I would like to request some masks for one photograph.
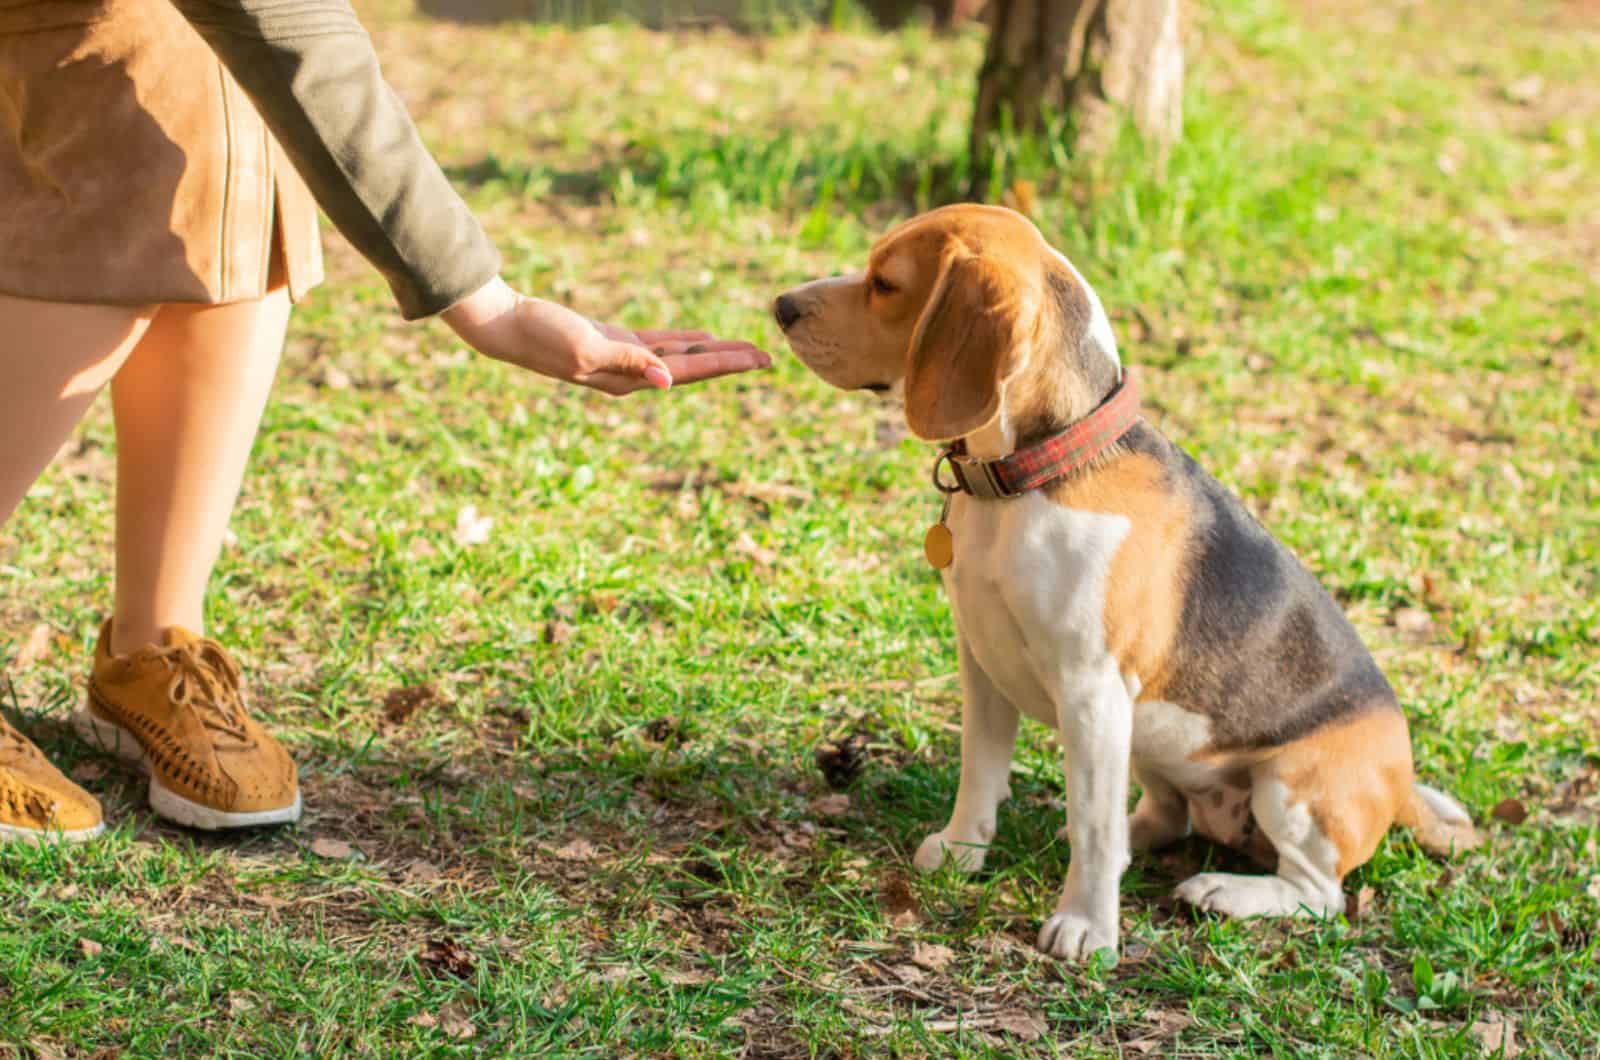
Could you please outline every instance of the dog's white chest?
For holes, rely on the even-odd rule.
[[[1123,516],[1077,511],[1054,504],[1036,492],[1007,501],[981,501],[962,495],[955,496],[948,521],[954,538],[955,561],[943,574],[958,627],[982,669],[1017,708],[1052,726],[1058,706],[1046,689],[1059,687],[1061,678],[1104,658],[1107,653],[1103,622],[1105,590],[1113,557],[1130,528]]]

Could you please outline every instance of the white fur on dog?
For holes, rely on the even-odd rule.
[[[956,495],[949,518],[957,560],[943,573],[958,627],[965,692],[962,777],[954,812],[947,827],[925,840],[917,855],[917,865],[930,869],[949,856],[963,869],[982,865],[982,849],[993,837],[995,809],[1004,794],[1019,710],[1057,729],[1065,750],[1068,784],[1068,824],[1073,853],[1061,899],[1039,934],[1042,950],[1080,961],[1097,949],[1117,946],[1118,883],[1129,859],[1127,804],[1133,713],[1130,691],[1107,647],[1102,620],[1105,586],[1114,554],[1130,528],[1125,517],[1073,511],[1032,493],[1006,502],[988,503]]]

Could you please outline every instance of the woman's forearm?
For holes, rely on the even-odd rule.
[[[481,287],[499,271],[499,256],[472,214],[422,144],[404,107],[383,79],[371,43],[347,0],[173,0],[248,94],[324,210],[341,232],[386,278],[405,317],[413,319],[438,313]]]

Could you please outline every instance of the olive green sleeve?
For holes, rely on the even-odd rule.
[[[323,210],[340,231],[386,278],[407,320],[441,312],[493,278],[501,264],[495,248],[420,140],[403,105],[383,79],[371,41],[346,0],[172,0],[248,94]]]

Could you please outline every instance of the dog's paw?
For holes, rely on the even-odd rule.
[[[981,843],[965,842],[949,837],[946,832],[940,831],[925,838],[913,859],[914,866],[924,872],[934,872],[947,863],[964,873],[976,872],[982,868],[987,854],[987,846]]]
[[[1326,894],[1297,886],[1278,876],[1201,873],[1183,882],[1174,891],[1174,897],[1198,908],[1235,918],[1329,915],[1344,909],[1343,897],[1336,886],[1329,888]]]
[[[1079,913],[1069,910],[1055,913],[1042,924],[1038,939],[1038,949],[1046,954],[1075,963],[1086,963],[1097,951],[1110,950],[1113,965],[1117,957],[1118,931],[1115,921],[1105,926]]]

